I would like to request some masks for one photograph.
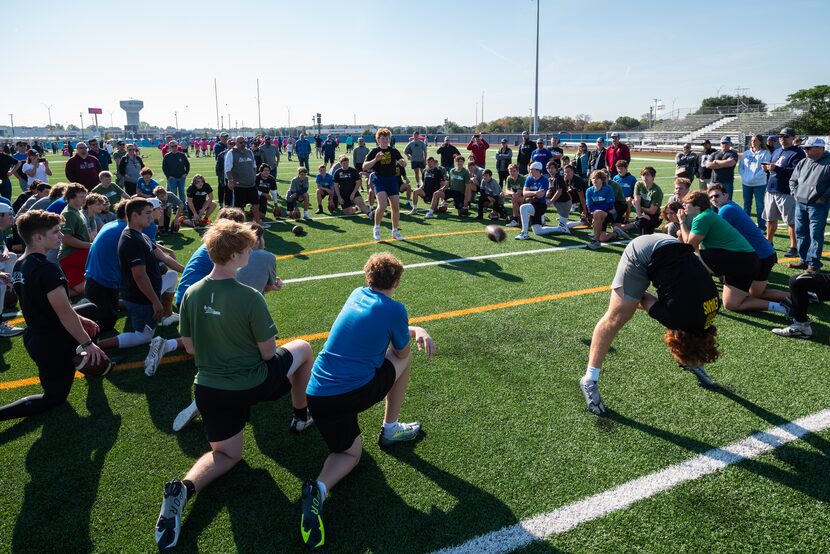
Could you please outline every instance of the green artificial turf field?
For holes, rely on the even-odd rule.
[[[299,238],[289,232],[293,222],[275,222],[266,232],[268,249],[278,255],[278,273],[287,286],[266,298],[282,339],[308,337],[316,353],[348,294],[363,282],[360,274],[294,282],[290,280],[359,271],[370,253],[387,250],[409,264],[482,256],[486,258],[407,269],[396,297],[435,338],[439,352],[431,361],[416,353],[402,419],[422,421],[425,433],[416,441],[383,451],[376,444],[383,407],[377,406],[361,415],[365,450],[359,466],[326,499],[324,514],[329,552],[424,552],[447,547],[612,488],[755,433],[830,407],[827,306],[811,308],[815,337],[808,341],[775,337],[768,329],[787,324],[782,315],[722,312],[717,321],[723,357],[708,370],[721,387],[714,390],[699,389],[693,376],[679,369],[661,342],[662,327],[640,312],[616,338],[602,373],[601,388],[610,416],[601,420],[587,413],[577,382],[585,370],[590,333],[607,306],[608,290],[623,245],[610,244],[595,252],[585,249],[587,230],[520,241],[489,242],[482,232],[486,223],[457,217],[453,210],[435,220],[402,215],[403,241],[374,243],[366,217],[316,218]],[[146,346],[126,352],[118,370],[105,378],[76,379],[68,404],[26,421],[0,422],[0,552],[145,552],[154,550],[153,530],[166,480],[182,475],[208,447],[200,420],[176,434],[170,429],[174,416],[192,400],[193,362],[171,353],[151,379],[142,372]],[[685,548],[701,551],[817,552],[830,550],[830,432],[824,431],[650,498],[527,547],[526,552],[675,552]],[[244,461],[188,504],[178,551],[300,552],[299,503],[301,481],[316,476],[328,451],[315,428],[297,437],[288,432],[291,406],[288,398],[255,407],[245,431]],[[0,405],[41,390],[26,382],[37,373],[19,338],[0,340]],[[645,164],[657,168],[657,184],[671,195],[674,163],[671,157],[635,153],[631,169],[636,176]],[[162,237],[184,263],[199,243],[199,232],[187,230]],[[214,184],[214,160],[191,158],[191,174],[202,173]],[[297,166],[283,158],[278,175],[282,195]],[[782,262],[774,270],[770,282],[784,288],[792,272]],[[163,185],[158,150],[145,148],[146,160]],[[53,159],[54,182],[61,181],[63,158]],[[176,326],[159,329],[164,337],[176,337]],[[782,233],[775,244],[780,256],[787,243]],[[577,247],[540,253],[534,251],[562,246]],[[391,237],[388,216],[381,233]],[[487,165],[495,168],[493,148]]]

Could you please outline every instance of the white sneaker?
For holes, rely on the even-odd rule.
[[[396,240],[403,240],[403,237],[398,229],[393,229],[392,234],[393,238]]]
[[[559,227],[559,231],[563,234],[571,234],[571,231],[569,227],[567,227],[567,225],[560,224]]]
[[[514,228],[519,227],[519,223],[516,219],[512,220],[505,225],[507,227]]]
[[[144,362],[144,367],[145,373],[148,377],[152,377],[156,372],[161,360],[166,352],[166,340],[159,336],[151,338],[149,350]]]
[[[515,236],[515,240],[527,240],[530,238],[528,234],[522,232]]]
[[[179,413],[174,420],[172,427],[173,431],[176,433],[191,423],[200,413],[194,401]]]
[[[587,246],[587,248],[593,250],[597,250],[601,248],[602,247],[602,243],[596,240],[592,240]]]
[[[161,326],[167,326],[176,324],[180,322],[180,316],[178,313],[174,313],[169,316],[161,320]]]
[[[303,219],[307,221],[312,221],[312,219],[308,212],[306,212],[308,211],[304,212]]]
[[[790,326],[783,328],[773,328],[771,332],[779,336],[786,337],[809,339],[812,335],[812,330],[810,322],[800,323],[794,321]]]
[[[376,225],[373,229],[373,236],[374,240],[378,241],[381,240],[380,227]]]
[[[417,207],[413,207],[408,213],[408,215],[417,215],[419,210],[418,211]]]
[[[434,212],[430,209],[431,210],[428,210],[424,216],[424,219],[431,219],[435,218]]]
[[[19,327],[12,326],[6,323],[0,323],[0,337],[5,337],[9,338],[17,336],[23,333],[25,330]]]

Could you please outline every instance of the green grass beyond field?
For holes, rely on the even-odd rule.
[[[422,440],[382,452],[375,442],[383,411],[379,405],[360,416],[366,447],[360,466],[327,498],[324,511],[328,552],[424,552],[451,546],[608,489],[769,428],[830,407],[827,307],[812,308],[815,337],[809,341],[773,337],[769,328],[786,324],[782,315],[722,313],[717,320],[723,357],[708,370],[722,388],[712,391],[699,388],[691,375],[679,370],[661,341],[662,327],[640,312],[618,337],[605,365],[600,387],[612,416],[602,421],[587,413],[577,383],[585,368],[591,331],[607,305],[608,291],[590,291],[609,285],[623,246],[610,245],[595,253],[582,248],[532,254],[542,248],[588,244],[587,231],[524,241],[489,242],[482,231],[486,223],[460,219],[452,212],[433,220],[402,216],[403,241],[374,244],[366,217],[320,219],[305,225],[307,233],[299,238],[289,233],[292,222],[279,222],[267,229],[267,248],[279,256],[278,273],[284,280],[358,271],[372,252],[391,251],[407,264],[515,252],[524,254],[407,269],[397,296],[437,341],[438,353],[430,362],[417,353],[402,419],[423,421]],[[151,379],[140,368],[147,347],[128,351],[118,371],[105,378],[76,379],[68,404],[29,420],[0,423],[0,552],[153,552],[153,532],[165,481],[183,474],[208,447],[200,420],[176,435],[171,430],[172,419],[191,399],[194,366],[190,359],[164,363]],[[830,550],[830,432],[825,431],[661,494],[528,547],[525,552],[678,552],[818,552]],[[299,552],[300,482],[316,475],[328,451],[315,428],[297,437],[287,431],[291,404],[287,398],[255,407],[245,433],[244,461],[187,505],[179,549],[183,552]],[[360,275],[292,283],[266,297],[282,339],[327,332],[351,290],[363,283]],[[19,338],[1,339],[0,404],[40,391],[38,385],[13,383],[38,375]],[[666,196],[671,193],[674,161],[651,154],[635,155],[632,172],[653,164]],[[188,229],[175,238],[163,237],[184,263],[199,243],[199,234]],[[193,169],[215,184],[213,159],[191,159]],[[283,159],[278,175],[282,194],[297,165]],[[782,288],[792,273],[783,262],[773,271],[772,282]],[[160,174],[159,151],[145,148],[146,162]],[[525,299],[534,301],[477,311],[451,312]],[[58,182],[64,159],[51,157]],[[314,253],[318,249],[358,243],[355,247]],[[310,343],[317,352],[324,344],[318,334]],[[776,244],[780,256],[787,239],[780,234]],[[176,336],[176,327],[160,329],[163,336]],[[391,236],[387,217],[382,237]]]

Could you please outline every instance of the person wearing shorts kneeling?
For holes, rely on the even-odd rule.
[[[293,432],[301,432],[313,424],[308,414],[305,389],[310,375],[313,354],[309,343],[296,339],[279,348],[275,344],[276,328],[262,294],[236,281],[237,271],[247,265],[257,237],[248,226],[230,220],[218,220],[206,233],[203,240],[214,267],[208,276],[188,288],[181,305],[181,340],[187,352],[194,355],[197,372],[194,388],[195,401],[202,419],[211,450],[200,457],[182,480],[173,479],[164,486],[164,498],[155,529],[155,540],[160,550],[175,548],[179,538],[182,512],[187,501],[212,482],[230,470],[242,459],[243,431],[252,406],[260,402],[275,400],[290,392],[294,411],[290,427]]]
[[[368,216],[372,220],[374,214],[371,211],[365,204],[359,192],[359,184],[361,180],[360,174],[356,169],[349,166],[349,160],[347,156],[340,156],[338,165],[334,167],[332,171],[335,193],[340,202],[340,207],[345,215],[352,215],[359,212]]]
[[[423,179],[422,186],[413,192],[413,207],[408,215],[414,215],[418,213],[417,205],[420,198],[424,200],[429,207],[423,219],[431,219],[435,217],[434,213],[438,208],[438,202],[444,198],[443,191],[446,189],[448,182],[445,174],[443,168],[439,167],[435,158],[430,156],[427,160],[427,166],[423,173]]]
[[[704,369],[704,364],[716,361],[720,355],[716,341],[717,330],[713,323],[720,309],[720,302],[717,289],[708,271],[695,254],[691,246],[665,234],[652,234],[638,236],[628,244],[623,252],[611,285],[612,292],[607,311],[596,325],[592,335],[587,371],[580,381],[580,387],[586,402],[588,411],[595,415],[604,416],[607,412],[598,389],[598,381],[603,363],[614,338],[640,307],[666,328],[663,337],[664,342],[681,368],[694,374],[701,386],[711,387],[715,384]],[[647,291],[652,283],[657,292],[656,297]]]
[[[433,340],[423,328],[408,325],[407,308],[392,298],[400,283],[404,265],[389,253],[378,253],[370,257],[364,267],[366,286],[353,290],[331,329],[327,342],[315,361],[307,389],[309,408],[330,452],[317,479],[305,481],[302,486],[301,534],[304,543],[311,549],[323,546],[325,539],[322,509],[327,492],[352,471],[360,459],[362,448],[358,414],[385,399],[385,413],[379,439],[380,447],[386,447],[415,438],[421,429],[420,423],[399,423],[398,417],[410,378],[411,355],[409,341],[415,337],[417,348],[430,357],[436,352]]]

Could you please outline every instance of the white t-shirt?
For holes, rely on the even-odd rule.
[[[48,183],[48,177],[46,171],[45,164],[39,162],[34,176],[29,176],[27,173],[27,183],[30,184],[35,180],[40,180]],[[22,169],[24,173],[31,170],[33,168],[33,164],[27,163],[23,165]]]

